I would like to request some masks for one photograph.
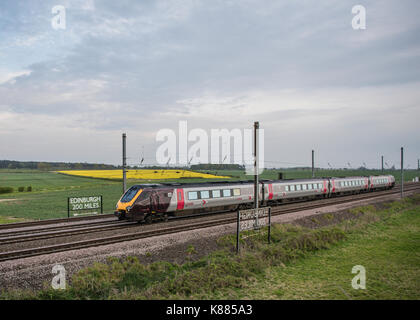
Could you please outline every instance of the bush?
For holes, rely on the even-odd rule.
[[[32,191],[32,187],[30,186],[27,187],[27,192],[31,192]]]
[[[18,190],[19,192],[23,192],[25,188],[23,187],[18,187]]]
[[[13,188],[11,187],[0,187],[0,194],[8,193],[12,193],[13,192]]]

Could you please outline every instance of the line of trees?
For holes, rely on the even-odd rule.
[[[0,169],[36,169],[45,171],[52,170],[73,170],[71,169],[79,170],[90,169],[99,170],[116,169],[117,167],[113,165],[103,164],[81,163],[52,162],[48,162],[28,161],[28,162],[8,160],[0,160]]]
[[[244,165],[234,164],[193,164],[195,165],[191,165],[190,169],[193,170],[245,170],[245,166]]]

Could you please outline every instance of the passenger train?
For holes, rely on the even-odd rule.
[[[165,220],[169,216],[188,215],[207,212],[234,211],[242,209],[252,208],[254,203],[254,181],[237,181],[235,182],[228,182],[149,184],[134,185],[125,192],[119,200],[114,214],[121,220],[129,220],[149,223],[155,220]],[[275,206],[283,203],[321,198],[326,198],[389,189],[395,186],[395,178],[391,175],[380,175],[382,176],[325,178],[286,180],[263,180],[259,182],[259,196],[260,206]]]

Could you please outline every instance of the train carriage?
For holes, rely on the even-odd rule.
[[[285,202],[300,199],[307,198],[328,197],[328,179],[306,179],[304,180],[284,180],[269,182],[264,185],[266,195],[265,200],[269,202]]]
[[[339,177],[337,178],[331,178],[331,194],[335,196],[349,194],[354,194],[363,192],[367,192],[369,189],[369,177]]]
[[[377,176],[371,176],[369,177],[370,185],[369,189],[373,191],[376,190],[383,190],[391,188],[395,185],[395,178],[391,175],[381,175]]]

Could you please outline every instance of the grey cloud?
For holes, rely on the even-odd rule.
[[[67,18],[68,30],[58,33],[49,27],[50,9],[55,2],[51,1],[11,4],[0,14],[10,25],[0,33],[10,39],[43,34],[36,49],[15,47],[10,49],[0,39],[1,54],[6,55],[5,65],[20,64],[14,54],[25,56],[25,61],[33,55],[33,63],[24,67],[32,71],[30,75],[16,78],[14,83],[0,84],[0,105],[5,105],[16,114],[68,117],[75,120],[72,128],[90,128],[100,135],[129,129],[132,133],[149,132],[176,123],[179,118],[191,116],[188,102],[206,95],[213,97],[231,97],[225,108],[234,108],[240,114],[249,103],[247,93],[257,91],[276,97],[274,92],[295,87],[304,96],[313,97],[308,92],[329,89],[337,104],[336,108],[327,108],[319,104],[326,100],[312,101],[312,110],[294,105],[285,111],[283,98],[278,98],[279,109],[255,115],[239,115],[237,120],[225,118],[223,114],[215,114],[213,119],[194,117],[194,127],[239,125],[252,122],[257,115],[273,133],[270,137],[281,136],[283,124],[299,126],[301,119],[318,119],[322,114],[322,128],[317,134],[307,133],[297,134],[290,145],[300,145],[307,149],[314,144],[326,149],[325,134],[329,131],[325,127],[349,130],[358,126],[364,127],[376,119],[380,101],[372,96],[366,102],[352,101],[361,89],[407,85],[419,82],[419,61],[420,43],[418,36],[420,25],[416,15],[420,6],[417,1],[407,1],[402,5],[395,1],[378,1],[366,3],[369,27],[364,31],[354,31],[351,27],[353,1],[204,1],[125,1],[96,1],[93,10],[84,8],[82,2],[68,2]],[[387,106],[387,113],[400,106],[413,106],[406,112],[413,114],[418,113],[418,104],[406,99],[397,106]],[[369,151],[374,143],[381,143],[379,138],[374,138],[374,129],[369,129],[369,147],[360,146],[360,153]],[[396,134],[386,136],[387,141],[397,142],[405,137],[403,127]],[[367,111],[373,104],[372,112],[348,112],[346,106],[364,106]],[[346,148],[342,148],[337,137],[329,140],[344,156]],[[289,154],[301,157],[295,146],[284,146]],[[338,94],[342,88],[349,88],[348,94]],[[390,125],[388,117],[380,126]],[[153,145],[150,136],[143,142]],[[410,145],[417,146],[416,142],[410,138]],[[270,143],[276,144],[275,138],[269,138]],[[48,48],[38,48],[48,42]],[[406,116],[400,125],[408,123]]]

